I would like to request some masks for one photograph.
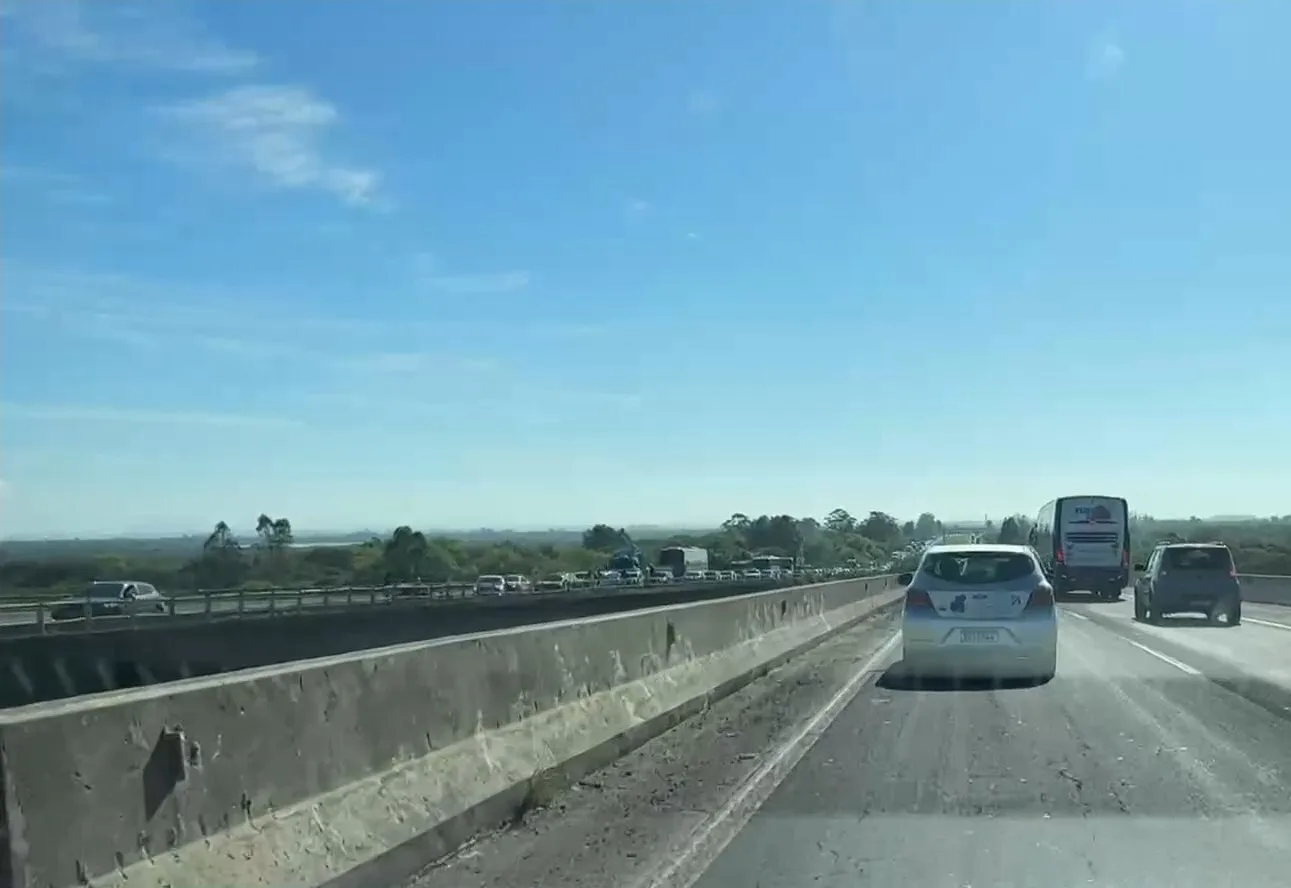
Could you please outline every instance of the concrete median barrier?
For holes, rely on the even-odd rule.
[[[390,884],[484,828],[499,824],[561,784],[596,768],[806,648],[901,599],[893,577],[856,579],[392,647],[0,712],[5,845],[0,884],[20,886],[195,886],[199,885],[352,886]]]
[[[768,581],[750,584],[698,585],[571,592],[529,596],[506,596],[448,601],[417,601],[332,612],[320,611],[242,621],[201,622],[158,629],[106,631],[83,635],[38,636],[0,641],[0,709],[104,692],[415,641],[573,619],[763,591],[777,585]]]

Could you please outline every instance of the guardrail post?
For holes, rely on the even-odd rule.
[[[377,591],[376,587],[371,587],[369,590],[369,605],[375,605],[377,598]]]
[[[237,593],[237,612],[240,618],[245,614],[246,604],[246,591],[243,589],[239,589]]]
[[[297,589],[296,606],[296,610],[302,610],[305,606],[304,602],[305,594],[304,589]]]
[[[36,617],[37,631],[41,634],[47,633],[45,603],[43,602],[38,602],[36,610]]]

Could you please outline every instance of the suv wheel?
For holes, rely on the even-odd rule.
[[[1227,619],[1224,625],[1230,627],[1234,627],[1241,624],[1241,600],[1239,596],[1235,596],[1229,601],[1227,611]]]

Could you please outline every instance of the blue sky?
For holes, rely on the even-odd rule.
[[[25,536],[204,529],[220,519],[245,527],[263,510],[306,528],[528,526],[718,521],[733,511],[823,514],[833,507],[956,516],[1029,512],[1059,493],[1114,492],[1152,514],[1287,513],[1290,500],[1291,118],[1281,112],[1291,80],[1291,6],[1281,2],[768,2],[118,3],[20,0],[3,4],[0,331],[0,534]]]

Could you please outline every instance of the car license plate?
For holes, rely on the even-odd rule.
[[[960,637],[962,643],[971,644],[983,644],[996,643],[998,640],[998,630],[968,629],[961,629]]]

